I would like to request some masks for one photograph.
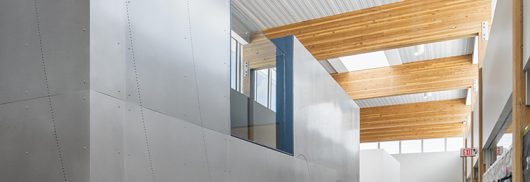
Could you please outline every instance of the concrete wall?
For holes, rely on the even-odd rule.
[[[400,163],[393,157],[385,151],[381,149],[377,149],[373,150],[360,150],[360,182],[400,182]]]
[[[484,144],[485,146],[498,120],[510,113],[502,112],[512,92],[512,49],[512,10],[511,12],[512,1],[498,1],[494,18],[492,25],[483,67],[483,119],[483,134]],[[511,102],[507,104],[511,109]]]
[[[455,182],[462,181],[462,161],[459,156],[459,152],[440,152],[438,153],[427,153],[407,154],[403,154],[391,155],[400,162],[401,170],[401,182]]]
[[[89,0],[5,0],[0,2],[0,147],[0,181],[13,182],[39,181],[48,182],[65,181],[88,182],[89,178],[89,86]]]

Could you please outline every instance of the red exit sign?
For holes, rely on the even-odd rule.
[[[473,148],[462,148],[460,151],[460,156],[463,157],[475,157],[476,155],[476,150]]]

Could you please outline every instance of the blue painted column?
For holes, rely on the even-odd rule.
[[[293,108],[293,97],[294,99],[293,90],[293,48],[294,36],[283,37],[271,40],[277,46],[276,55],[277,86],[276,90],[277,96],[277,109],[276,113],[277,131],[277,148],[280,150],[293,155],[294,151]]]

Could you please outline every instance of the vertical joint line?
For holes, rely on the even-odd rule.
[[[52,98],[51,91],[49,85],[47,70],[45,61],[44,50],[43,42],[40,24],[40,16],[39,11],[38,4],[37,0],[34,0],[34,10],[36,21],[36,29],[39,42],[41,66],[42,66],[44,80],[47,93],[46,97],[48,98],[48,101],[51,119],[52,127],[52,131],[55,141],[57,152],[59,162],[63,179],[63,181],[68,182],[68,180],[64,164],[63,153],[61,144],[60,139],[57,132],[55,112],[52,102]]]
[[[199,118],[201,125],[201,132],[203,143],[205,160],[206,162],[206,167],[207,169],[209,182],[212,182],[212,180],[209,162],[208,155],[207,147],[204,130],[205,130],[204,121],[203,121],[200,96],[199,84],[197,76],[197,66],[194,51],[193,41],[192,28],[191,17],[190,0],[186,0],[187,11],[188,19],[188,35],[190,39],[189,42],[190,42],[191,52],[192,57],[193,69],[194,78],[196,91],[199,114]]]
[[[132,64],[135,76],[135,80],[136,84],[139,108],[141,120],[143,128],[145,142],[147,155],[153,182],[156,182],[155,173],[150,147],[149,137],[144,114],[143,108],[143,104],[141,94],[141,89],[140,85],[139,74],[137,70],[137,67],[135,57],[133,40],[133,36],[131,19],[129,11],[129,5],[130,1],[128,0],[125,3],[126,8],[126,12],[128,27],[128,31],[130,44],[129,49]]]

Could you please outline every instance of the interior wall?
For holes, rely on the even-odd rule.
[[[294,125],[295,155],[302,155],[310,162],[323,165],[332,170],[333,178],[325,179],[321,179],[321,181],[357,181],[359,178],[359,158],[360,126],[360,109],[313,56],[294,36],[291,36],[292,40],[294,77],[293,81],[294,89]],[[319,168],[314,168],[310,171],[314,174],[319,174]]]
[[[509,99],[512,93],[512,75],[513,69],[512,64],[512,52],[513,48],[512,39],[512,13],[511,9],[512,5],[512,1],[498,1],[496,7],[489,38],[483,68],[483,133],[484,145],[486,145],[488,140],[494,129],[495,125],[499,120],[501,116],[505,116],[510,113],[502,112]],[[511,109],[511,102],[509,102],[507,106]]]
[[[360,182],[400,182],[401,178],[400,177],[400,163],[393,157],[385,151],[381,149],[377,149],[373,150],[364,150],[360,151]]]
[[[459,152],[441,152],[437,153],[428,153],[406,154],[401,154],[391,155],[400,162],[401,170],[401,181],[404,182],[455,182],[462,181],[462,160],[459,155]]]
[[[188,0],[182,1],[160,0],[132,0],[123,2],[115,1],[91,0],[91,81],[94,85],[91,89],[91,105],[94,109],[90,116],[91,132],[91,175],[95,181],[125,181],[129,182],[162,181],[255,181],[259,182],[272,181],[312,182],[332,181],[357,182],[355,160],[357,156],[359,115],[351,100],[325,71],[316,61],[307,63],[313,76],[326,76],[316,85],[294,85],[295,89],[302,90],[318,87],[325,91],[311,93],[317,99],[304,103],[295,103],[300,109],[295,115],[307,114],[309,110],[300,108],[314,108],[328,116],[335,115],[333,122],[320,116],[313,118],[299,117],[295,119],[295,156],[289,155],[230,136],[230,89],[229,84],[230,2],[226,0]],[[295,95],[295,100],[304,99],[299,95]],[[303,73],[296,78],[302,79]],[[305,77],[305,82],[312,81]]]
[[[88,90],[90,86],[89,79],[89,2],[85,0],[2,0],[0,4],[0,80],[0,146],[0,181],[18,182],[27,181],[40,181],[45,182],[68,181],[89,182],[89,102],[90,98]]]

